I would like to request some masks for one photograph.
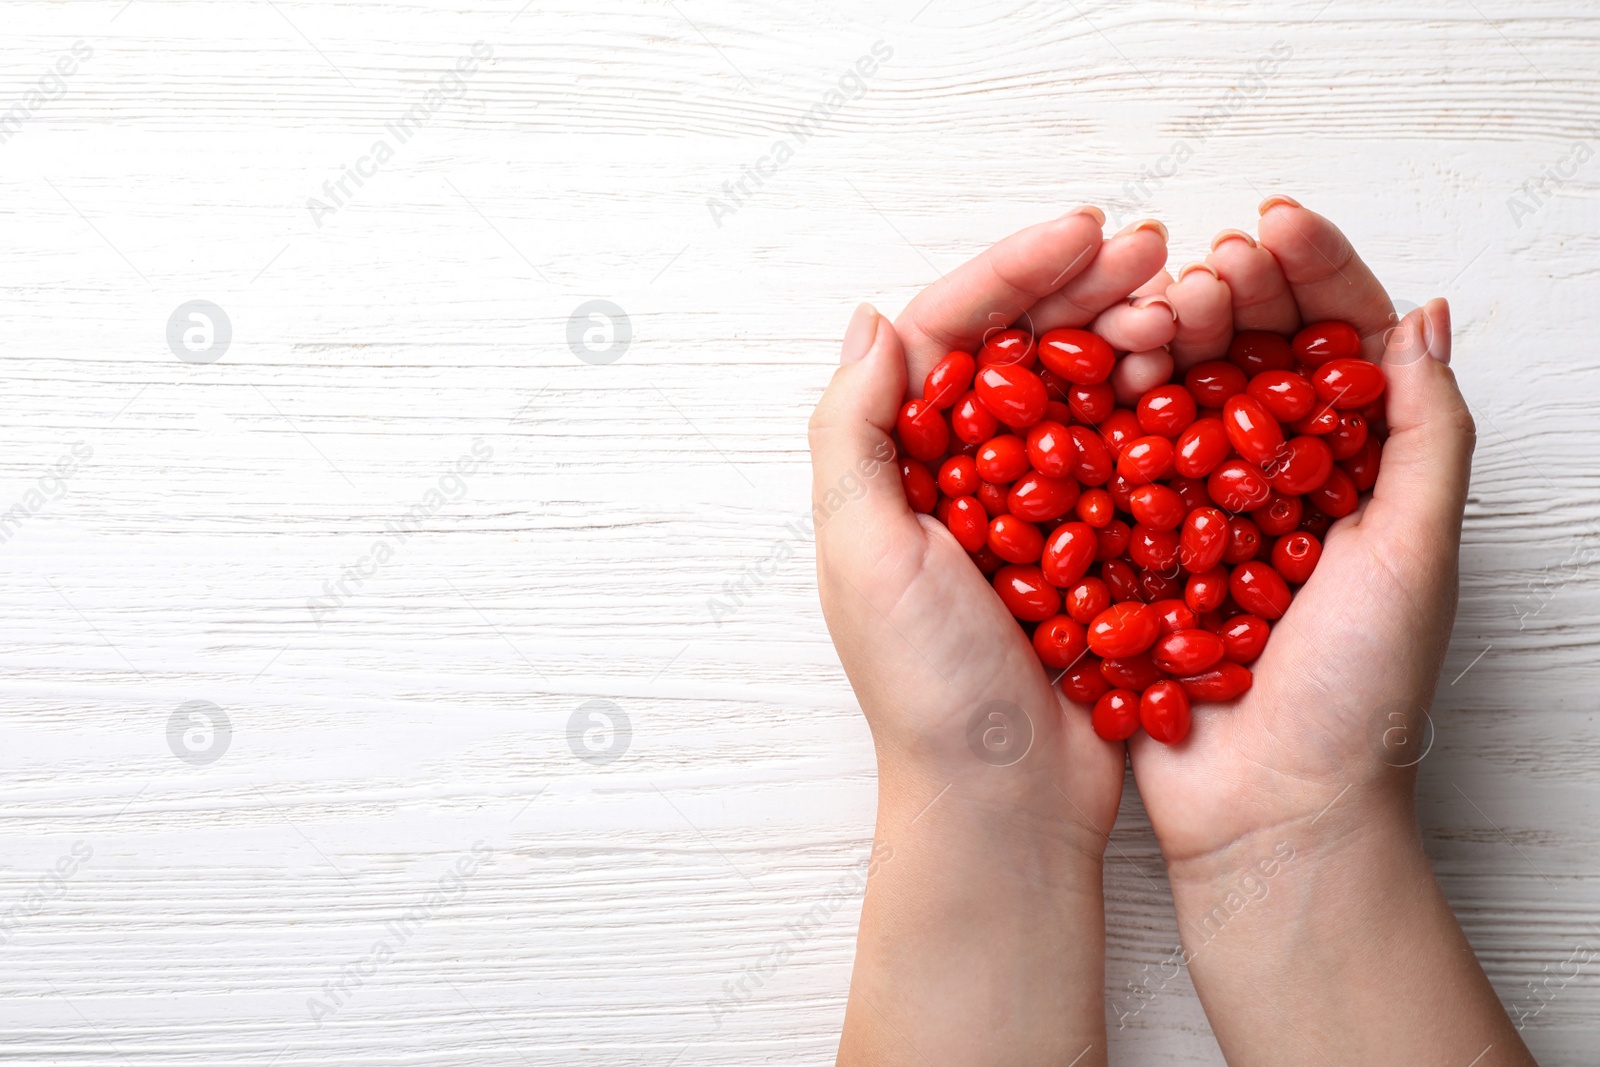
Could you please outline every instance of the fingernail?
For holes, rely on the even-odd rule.
[[[1129,225],[1118,232],[1115,236],[1127,236],[1142,230],[1149,230],[1158,234],[1165,240],[1169,237],[1167,229],[1160,221],[1154,219],[1145,219]]]
[[[1423,311],[1423,337],[1425,348],[1430,356],[1443,364],[1448,365],[1450,361],[1450,348],[1449,341],[1451,329],[1450,309],[1447,301],[1442,298],[1434,298],[1425,305]]]
[[[1130,297],[1130,306],[1141,310],[1152,307],[1159,306],[1165,308],[1172,317],[1173,321],[1177,321],[1177,313],[1169,301],[1164,297],[1157,295],[1149,295],[1137,297]]]
[[[1244,241],[1251,248],[1257,247],[1257,243],[1253,236],[1244,231],[1236,229],[1224,229],[1215,236],[1210,247],[1213,252],[1223,243],[1231,239],[1236,239]]]
[[[1077,215],[1088,215],[1094,217],[1100,225],[1104,225],[1106,217],[1103,211],[1095,206],[1086,204],[1074,208],[1063,214],[1059,219],[1065,219]]]
[[[846,331],[841,348],[841,365],[847,365],[858,361],[867,355],[876,336],[880,315],[870,303],[861,303],[855,310]]]
[[[1218,272],[1208,264],[1201,262],[1192,262],[1180,269],[1177,275],[1177,281],[1182,281],[1185,276],[1194,271],[1204,271],[1208,273],[1215,279],[1219,278]]]
[[[1286,206],[1298,208],[1303,206],[1297,201],[1287,195],[1279,194],[1274,194],[1263,200],[1258,207],[1258,215],[1263,216],[1275,207]]]

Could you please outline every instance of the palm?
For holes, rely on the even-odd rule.
[[[1404,769],[1421,757],[1425,734],[1419,711],[1430,700],[1455,607],[1455,531],[1461,503],[1419,498],[1407,468],[1425,459],[1418,429],[1404,428],[1390,440],[1372,500],[1330,529],[1318,568],[1297,594],[1254,669],[1254,687],[1234,704],[1196,707],[1192,737],[1176,750],[1139,738],[1131,745],[1138,786],[1169,862],[1210,854],[1257,832],[1316,815],[1353,786],[1408,787],[1413,775]],[[1228,292],[1227,315],[1249,327],[1291,330],[1300,321],[1339,317],[1356,324],[1366,338],[1369,358],[1381,354],[1390,301],[1353,253],[1339,266],[1321,249],[1305,247],[1318,238],[1337,246],[1344,238],[1321,218],[1297,209],[1270,233],[1264,219],[1262,248],[1233,248],[1220,280],[1225,292],[1231,266],[1244,292]],[[1260,291],[1274,281],[1281,289],[1276,321],[1251,321],[1243,308],[1264,303]],[[1390,423],[1411,421],[1410,410],[1397,412],[1391,395]],[[1281,261],[1275,280],[1261,258],[1267,254]]]

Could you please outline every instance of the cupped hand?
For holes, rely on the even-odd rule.
[[[1456,605],[1459,536],[1474,440],[1473,422],[1450,369],[1450,322],[1447,304],[1438,298],[1398,320],[1388,295],[1339,230],[1323,217],[1281,197],[1264,202],[1256,239],[1236,229],[1219,234],[1205,264],[1188,267],[1164,292],[1180,317],[1173,348],[1180,369],[1224,354],[1234,331],[1257,328],[1290,334],[1305,323],[1336,318],[1353,324],[1363,338],[1363,354],[1385,368],[1388,435],[1371,500],[1329,529],[1320,563],[1273,631],[1248,693],[1230,705],[1196,705],[1191,735],[1172,749],[1141,735],[1129,743],[1136,781],[1164,853],[1176,876],[1188,864],[1205,867],[1260,834],[1290,837],[1345,832],[1376,811],[1408,817],[1416,763],[1426,742],[1426,716],[1445,652]]]
[[[893,325],[866,304],[858,309],[845,336],[840,366],[810,421],[818,579],[825,619],[876,740],[885,803],[904,797],[911,812],[947,787],[970,800],[999,801],[1040,820],[1062,819],[1079,848],[1099,854],[1115,814],[1123,779],[1124,748],[1106,745],[1092,733],[1088,716],[1054,690],[1033,649],[986,579],[941,523],[910,510],[890,435],[903,400],[919,394],[927,371],[953,348],[975,353],[987,334],[1017,323],[1040,333],[1059,327],[1093,325],[1120,347],[1154,348],[1172,340],[1176,316],[1159,294],[1130,298],[1166,261],[1166,233],[1157,223],[1143,223],[1105,240],[1099,211],[1082,209],[1007,238],[920,293]]]

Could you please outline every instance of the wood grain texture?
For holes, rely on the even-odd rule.
[[[1001,235],[1087,199],[1171,224],[1176,267],[1279,188],[1340,220],[1397,297],[1450,296],[1459,328],[1456,367],[1480,421],[1460,613],[1418,801],[1432,856],[1503,1000],[1517,1006],[1581,944],[1600,945],[1599,472],[1598,161],[1585,163],[1516,219],[1506,201],[1596,133],[1595,11],[1579,2],[1052,3],[1021,1],[784,5],[756,0],[477,1],[467,4],[19,0],[5,5],[0,116],[81,40],[94,54],[0,146],[0,292],[6,310],[0,513],[40,495],[0,549],[9,626],[0,655],[0,917],[80,842],[92,854],[0,943],[0,1061],[22,1064],[764,1064],[832,1061],[874,807],[872,750],[814,602],[811,544],[787,525],[808,509],[804,428],[855,300],[891,307]],[[1107,872],[1112,1002],[1177,943],[1158,853],[1131,784]],[[1117,1064],[1222,1062],[1185,974],[1112,1035]],[[1600,1038],[1600,985],[1593,963],[1555,987],[1523,1033],[1545,1064],[1591,1064]],[[478,43],[494,55],[320,226],[307,207]],[[173,309],[199,297],[223,306],[234,328],[226,357],[205,367],[176,360],[163,336]],[[307,1006],[461,863],[472,867],[319,1026]],[[589,366],[567,347],[568,316],[596,297],[627,309],[635,340],[619,362]],[[168,750],[168,717],[194,699],[215,703],[233,723],[224,757],[193,767]],[[568,720],[589,699],[613,700],[632,722],[626,754],[602,766],[575,757]],[[443,501],[321,620],[308,606],[435,488]],[[788,132],[877,41],[894,51],[862,92],[803,140]],[[795,154],[734,213],[715,221],[706,205],[784,137]],[[1228,96],[1279,41],[1293,52],[1236,111]],[[724,994],[781,942],[793,955],[732,1008]],[[720,622],[707,602],[760,565],[768,571]],[[1137,187],[1180,138],[1192,149],[1176,174]],[[475,446],[492,454],[461,480],[441,481]],[[51,474],[76,446],[93,452],[62,481]]]

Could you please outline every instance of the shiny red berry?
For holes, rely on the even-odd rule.
[[[1156,682],[1144,690],[1140,698],[1139,715],[1141,725],[1153,739],[1167,745],[1177,745],[1189,734],[1191,723],[1190,697],[1178,682],[1165,680]]]
[[[1358,503],[1358,491],[1350,476],[1341,468],[1335,465],[1322,485],[1306,494],[1308,502],[1325,514],[1335,519],[1341,518],[1354,511]]]
[[[1293,355],[1288,341],[1280,335],[1266,331],[1246,330],[1235,334],[1229,346],[1228,361],[1252,376],[1265,371],[1288,369],[1293,366]]]
[[[1271,491],[1269,482],[1258,467],[1241,459],[1230,459],[1218,465],[1209,476],[1207,483],[1208,492],[1214,502],[1227,511],[1235,513],[1248,511],[1260,506],[1265,502]]]
[[[1311,383],[1299,373],[1289,370],[1273,370],[1260,373],[1251,380],[1247,388],[1248,394],[1260,402],[1273,417],[1281,422],[1292,422],[1308,415],[1317,403],[1317,395]]]
[[[1155,481],[1165,475],[1171,468],[1174,452],[1172,443],[1166,438],[1154,435],[1150,435],[1137,438],[1127,444],[1117,462],[1117,473],[1137,484]]]
[[[973,356],[963,351],[951,351],[930,370],[924,381],[923,398],[939,409],[950,408],[970,388],[975,372],[975,362]]]
[[[1136,409],[1138,422],[1145,433],[1174,438],[1196,419],[1197,406],[1193,396],[1181,385],[1171,384],[1154,388],[1146,392],[1139,401]]]
[[[1229,397],[1245,392],[1249,380],[1244,371],[1231,363],[1222,361],[1209,361],[1194,366],[1186,372],[1184,380],[1185,387],[1200,408],[1220,409]]]
[[[989,521],[983,505],[974,496],[959,496],[951,500],[948,514],[945,520],[946,525],[961,547],[970,553],[978,551],[987,544]]]
[[[1030,468],[1024,440],[1008,433],[992,438],[980,445],[975,457],[976,471],[983,480],[995,483],[1008,483],[1019,477]]]
[[[983,506],[986,513],[990,518],[1008,513],[1008,498],[1009,486],[1004,484],[981,481],[975,496]]]
[[[1294,359],[1303,364],[1316,366],[1333,359],[1358,357],[1361,352],[1361,340],[1356,330],[1346,323],[1337,321],[1325,321],[1308,325],[1296,334],[1290,345]]]
[[[1182,630],[1193,629],[1198,626],[1197,615],[1182,599],[1167,599],[1151,600],[1150,605],[1157,613],[1161,635],[1166,635]]]
[[[1360,452],[1364,446],[1369,435],[1368,423],[1362,415],[1355,411],[1345,411],[1340,413],[1338,426],[1333,432],[1325,436],[1325,441],[1335,461],[1348,459]]]
[[[1105,583],[1098,577],[1086,577],[1074,583],[1067,590],[1063,599],[1065,611],[1073,620],[1086,625],[1102,612],[1111,606],[1112,597]]]
[[[1102,488],[1090,488],[1081,492],[1074,510],[1079,519],[1092,527],[1099,528],[1108,524],[1115,517],[1115,509],[1109,493]]]
[[[979,367],[990,365],[1017,365],[1030,368],[1035,363],[1035,345],[1031,330],[1010,328],[996,331],[986,336],[975,361]]]
[[[1183,521],[1180,537],[1179,564],[1192,574],[1212,569],[1220,563],[1229,541],[1229,519],[1225,513],[1215,507],[1201,507],[1190,511]]]
[[[1187,606],[1197,613],[1203,613],[1216,610],[1228,596],[1228,572],[1226,567],[1220,565],[1209,570],[1192,574],[1188,579],[1185,586],[1184,599]]]
[[[1264,649],[1270,634],[1270,626],[1264,619],[1250,614],[1240,614],[1232,617],[1223,624],[1219,633],[1223,646],[1223,659],[1240,664],[1249,664],[1259,657]]]
[[[1009,514],[1001,514],[989,522],[988,547],[1007,562],[1017,564],[1034,563],[1040,559],[1044,539],[1037,526],[1033,523]]]
[[[1107,341],[1090,331],[1079,329],[1059,329],[1046,332],[1039,342],[1039,358],[1052,372],[1076,384],[1089,385],[1105,381],[1115,364],[1115,355]]]
[[[1182,500],[1176,492],[1166,486],[1151,484],[1136,487],[1129,492],[1130,511],[1138,523],[1160,530],[1176,529],[1184,520],[1186,509]]]
[[[1073,475],[1082,485],[1091,486],[1103,485],[1111,476],[1115,468],[1111,454],[1100,435],[1093,428],[1077,425],[1069,427],[1069,433],[1077,447],[1077,457]]]
[[[914,399],[906,403],[900,411],[896,421],[896,433],[907,454],[923,462],[931,462],[941,460],[946,452],[949,436],[949,428],[938,408],[926,400]]]
[[[1341,359],[1329,360],[1318,366],[1312,375],[1312,382],[1319,398],[1336,410],[1357,409],[1371,403],[1383,394],[1386,382],[1382,369],[1377,365],[1361,359]]]
[[[1191,700],[1214,701],[1224,701],[1234,699],[1250,689],[1253,679],[1250,670],[1239,664],[1225,660],[1206,671],[1176,679]]]
[[[925,464],[913,459],[903,459],[900,464],[901,468],[902,483],[908,503],[914,512],[926,514],[932,513],[938,501],[939,494],[937,484],[934,477]]]
[[[1140,695],[1128,689],[1112,689],[1108,688],[1094,702],[1091,718],[1091,723],[1096,735],[1109,742],[1121,742],[1132,736],[1141,728]]]
[[[979,402],[1004,424],[1013,428],[1027,428],[1043,418],[1048,398],[1043,382],[1037,376],[1020,364],[982,365],[975,374],[975,389]]]
[[[1095,560],[1106,561],[1118,558],[1127,550],[1131,537],[1131,528],[1123,521],[1115,519],[1104,527],[1095,530],[1098,544]]]
[[[994,577],[994,586],[1003,603],[1013,616],[1024,621],[1040,622],[1059,612],[1060,600],[1058,592],[1044,580],[1039,566],[1011,564],[1000,569]]]
[[[1085,626],[1064,615],[1055,615],[1041,623],[1034,631],[1032,643],[1042,663],[1051,669],[1062,669],[1072,666],[1087,650]]]
[[[1115,393],[1110,384],[1103,383],[1071,386],[1068,390],[1068,407],[1073,418],[1082,423],[1096,426],[1115,410]]]
[[[1293,495],[1286,495],[1275,490],[1263,506],[1251,511],[1250,517],[1264,535],[1274,537],[1288,533],[1297,527],[1303,512],[1303,507],[1300,497]]]
[[[945,460],[939,470],[937,480],[940,491],[951,498],[975,493],[981,481],[974,457],[958,454]]]
[[[1098,536],[1094,529],[1081,522],[1068,522],[1055,529],[1044,542],[1041,559],[1041,567],[1046,580],[1058,588],[1066,588],[1074,585],[1086,574],[1099,548]]]
[[[1234,516],[1229,519],[1229,538],[1228,547],[1224,550],[1223,563],[1231,566],[1244,562],[1257,556],[1263,544],[1258,527],[1250,520],[1241,516]]]
[[[1266,466],[1265,472],[1272,487],[1280,493],[1295,495],[1305,494],[1325,483],[1333,467],[1333,455],[1322,437],[1302,435],[1286,441],[1272,462]]]
[[[1247,393],[1228,398],[1223,409],[1223,423],[1229,442],[1242,459],[1257,466],[1267,465],[1277,456],[1284,443],[1284,436],[1281,424],[1271,415],[1260,401]]]
[[[1103,657],[1122,657],[1134,655],[1149,649],[1159,635],[1159,618],[1156,612],[1146,604],[1135,602],[1113,604],[1093,620],[1088,627],[1088,644],[1092,651]]]
[[[1279,538],[1273,546],[1271,560],[1272,566],[1286,581],[1297,585],[1305,583],[1311,575],[1320,559],[1322,545],[1317,538],[1306,532],[1295,532]]]
[[[978,444],[993,437],[998,430],[999,422],[989,411],[980,404],[974,391],[968,390],[959,397],[951,409],[950,419],[952,434],[966,444]]]
[[[1123,657],[1108,657],[1101,661],[1102,676],[1115,687],[1139,691],[1162,679],[1163,673],[1154,663],[1149,652]]]
[[[1066,426],[1056,421],[1046,420],[1038,423],[1029,429],[1026,439],[1026,450],[1029,461],[1034,469],[1047,476],[1057,478],[1067,477],[1071,474],[1077,459],[1077,447]]]
[[[1223,638],[1203,629],[1188,629],[1166,634],[1157,640],[1151,651],[1152,658],[1156,666],[1170,674],[1181,675],[1194,674],[1210,668],[1223,658],[1224,650]]]
[[[1010,514],[1032,522],[1044,522],[1066,515],[1075,503],[1079,494],[1078,484],[1072,478],[1050,478],[1036,471],[1030,471],[1015,481],[1008,495],[1008,510]]]
[[[1268,563],[1258,560],[1250,560],[1236,566],[1230,575],[1229,590],[1234,601],[1246,611],[1268,620],[1280,619],[1290,605],[1291,593],[1282,576]]]
[[[1220,418],[1202,418],[1193,423],[1180,434],[1174,446],[1173,467],[1180,476],[1203,479],[1229,456],[1231,448],[1224,424]]]

